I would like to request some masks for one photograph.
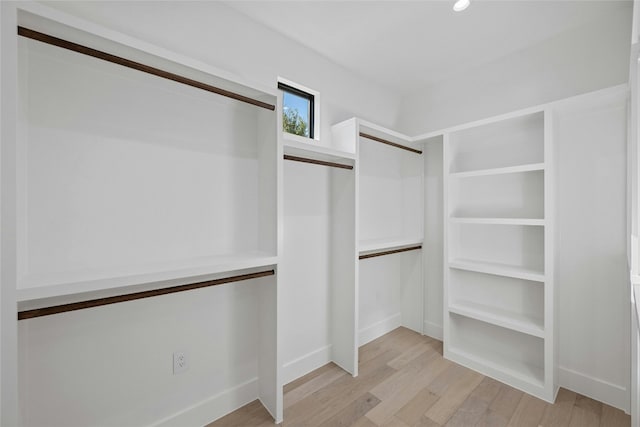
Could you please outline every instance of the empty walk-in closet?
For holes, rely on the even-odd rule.
[[[638,101],[640,4],[632,0],[555,1],[457,0],[421,1],[263,1],[55,1],[0,2],[0,413],[1,426],[401,426],[640,426],[640,305]]]

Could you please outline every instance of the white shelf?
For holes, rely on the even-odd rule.
[[[489,355],[491,357],[483,357],[463,350],[459,348],[450,347],[448,355],[450,359],[462,365],[509,384],[528,393],[539,396],[544,386],[544,373],[542,368],[528,363],[516,360],[503,358],[497,353]]]
[[[282,138],[284,153],[290,155],[308,157],[318,160],[326,161],[343,162],[347,161],[351,165],[356,158],[356,154],[321,145],[315,140],[309,140],[310,142],[304,142],[297,139],[302,137],[293,138],[292,136],[285,133]]]
[[[528,164],[508,167],[495,168],[461,172],[454,172],[449,174],[450,177],[455,178],[464,178],[484,176],[517,173],[536,171],[544,170],[545,166],[544,163],[536,163],[532,164]]]
[[[449,311],[453,313],[499,326],[541,338],[544,337],[543,319],[531,316],[481,304],[467,301],[459,301],[449,306]]]
[[[449,267],[457,269],[477,272],[491,274],[528,280],[542,282],[545,280],[544,272],[528,268],[518,267],[497,263],[484,262],[465,259],[455,259],[449,261]]]
[[[373,252],[396,249],[418,245],[422,245],[424,239],[416,237],[413,238],[409,237],[407,238],[374,239],[359,242],[359,250],[360,254],[371,252]]]
[[[263,267],[277,264],[277,257],[258,253],[223,256],[200,257],[178,261],[131,266],[108,269],[79,271],[54,274],[27,276],[20,281],[16,299],[20,302],[112,289],[180,279],[186,279],[247,269]]]
[[[498,218],[466,217],[450,217],[449,220],[451,223],[470,224],[485,224],[508,225],[545,226],[545,219],[525,218]]]

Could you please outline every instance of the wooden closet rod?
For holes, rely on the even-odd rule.
[[[188,78],[169,72],[120,57],[75,43],[29,29],[24,27],[18,26],[18,35],[52,45],[96,58],[160,77],[237,100],[243,102],[273,111],[275,110],[275,105],[267,103],[223,89]]]
[[[386,140],[378,137],[374,136],[361,132],[358,134],[362,137],[375,141],[379,142],[398,148],[402,149],[419,154],[422,154],[422,151]]]
[[[201,282],[176,286],[160,289],[139,292],[78,302],[23,311],[18,311],[18,320],[22,320],[72,311],[135,300],[198,289],[212,286],[275,275],[274,269],[265,271],[241,275]]]
[[[361,255],[359,257],[360,260],[365,259],[393,254],[416,250],[420,250],[422,247],[422,245],[416,245],[418,246],[414,246],[405,248],[391,250],[372,253],[371,254]]]
[[[352,170],[354,166],[349,165],[331,162],[312,159],[307,158],[288,155],[285,154],[284,157],[285,160],[296,161],[306,163],[321,165],[339,168]]]

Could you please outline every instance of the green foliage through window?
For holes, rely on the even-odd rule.
[[[308,125],[304,118],[300,114],[297,109],[288,108],[283,111],[283,127],[284,131],[293,134],[306,137],[309,137],[309,132]]]

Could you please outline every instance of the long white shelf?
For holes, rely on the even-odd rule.
[[[541,282],[545,282],[545,276],[543,271],[528,268],[520,267],[497,263],[485,262],[463,259],[454,259],[449,261],[449,267],[462,270],[484,273]]]
[[[282,136],[284,154],[290,155],[308,157],[318,160],[327,161],[340,162],[352,164],[356,157],[355,153],[348,152],[325,146],[320,145],[316,142],[303,142],[292,139],[288,136]]]
[[[459,301],[449,306],[449,311],[453,313],[509,329],[541,338],[544,337],[543,319],[528,315],[472,302],[468,301]]]
[[[88,270],[37,275],[28,275],[19,281],[19,286],[17,290],[17,302],[23,302],[40,299],[127,287],[132,287],[171,280],[186,279],[247,269],[263,267],[277,264],[277,257],[262,253],[247,253],[234,255],[199,257],[177,261],[130,266],[116,268]]]
[[[545,166],[544,163],[535,163],[533,164],[529,164],[507,167],[486,169],[470,171],[458,172],[453,172],[449,174],[450,177],[457,178],[463,178],[484,176],[505,174],[526,172],[544,170]]]
[[[423,239],[419,237],[405,237],[403,238],[375,239],[366,240],[359,242],[359,254],[365,254],[370,252],[397,249],[423,244]]]
[[[448,353],[448,357],[452,360],[464,366],[511,385],[528,393],[539,396],[544,387],[544,370],[540,367],[531,365],[522,361],[501,357],[498,353],[491,354],[489,358],[473,354],[460,348],[450,347]]]
[[[449,220],[451,223],[470,224],[485,224],[508,225],[545,226],[545,219],[525,218],[511,218],[467,217],[450,217]]]

